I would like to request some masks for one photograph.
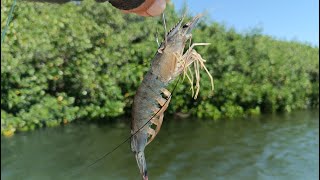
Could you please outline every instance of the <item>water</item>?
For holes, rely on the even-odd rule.
[[[270,115],[247,119],[238,119],[215,122],[209,121],[165,118],[162,129],[156,138],[146,149],[146,155],[150,179],[182,179],[186,180],[201,179],[221,179],[265,180],[269,179],[308,180],[319,179],[319,113],[315,111],[305,111],[284,115]],[[128,126],[123,124],[103,125],[77,123],[62,127],[43,129],[28,133],[21,133],[9,138],[1,138],[1,178],[8,180],[48,180],[55,179],[99,180],[112,179],[117,180],[140,179],[137,166],[134,157],[129,148],[129,143],[126,143],[111,155],[86,170],[85,167],[103,154],[110,150],[127,137],[129,132]]]

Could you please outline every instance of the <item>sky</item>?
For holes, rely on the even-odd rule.
[[[319,46],[319,0],[243,0],[239,1],[235,0],[171,0],[178,11],[185,2],[188,7],[188,12],[192,14],[200,13],[206,11],[210,15],[211,20],[225,24],[228,27],[233,27],[239,32],[244,32],[256,27],[262,28],[262,33],[282,40],[293,40]]]

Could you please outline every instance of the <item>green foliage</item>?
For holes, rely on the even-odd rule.
[[[123,115],[129,115],[134,94],[149,66],[157,47],[154,36],[158,30],[161,35],[163,31],[162,23],[159,18],[145,18],[132,15],[126,15],[115,9],[107,3],[96,3],[92,1],[84,1],[79,7],[72,3],[61,5],[41,3],[30,3],[18,1],[4,44],[1,47],[1,132],[14,129],[22,131],[44,126],[53,126],[79,119],[91,120],[100,119],[106,120]],[[311,46],[295,42],[285,42],[276,40],[258,33],[240,34],[231,29],[227,29],[220,24],[201,22],[193,37],[194,42],[210,42],[210,46],[196,48],[207,62],[207,67],[214,77],[216,90],[210,93],[210,82],[206,74],[202,73],[201,90],[197,100],[192,100],[191,93],[184,93],[190,89],[187,81],[179,85],[169,107],[168,112],[172,113],[177,112],[190,113],[201,118],[218,119],[224,117],[232,118],[247,115],[255,115],[261,112],[289,111],[319,105],[319,49]],[[166,12],[168,27],[174,25],[180,17],[171,5],[167,7]],[[4,0],[1,9],[1,27],[4,27],[7,15],[13,0]]]

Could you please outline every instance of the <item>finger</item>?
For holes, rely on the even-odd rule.
[[[133,13],[137,14],[141,16],[158,16],[165,10],[166,6],[166,0],[146,0],[146,1],[139,6],[139,7],[129,10],[123,10],[123,12],[128,13]]]

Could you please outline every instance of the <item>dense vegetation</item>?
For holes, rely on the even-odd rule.
[[[163,32],[160,18],[146,18],[123,14],[106,3],[98,4],[91,1],[85,1],[79,7],[72,3],[64,5],[53,5],[18,1],[11,24],[4,43],[1,47],[1,133],[28,130],[44,126],[53,126],[78,119],[91,120],[106,120],[123,115],[129,115],[134,94],[144,75],[157,48],[154,35],[158,32]],[[210,46],[196,48],[207,62],[207,67],[213,75],[215,83],[215,90],[213,94],[210,90],[210,81],[203,71],[200,94],[197,100],[192,100],[189,83],[184,82],[178,86],[168,110],[169,113],[181,112],[208,119],[230,118],[265,112],[290,111],[319,105],[319,48],[304,44],[280,41],[253,31],[246,34],[240,34],[219,24],[208,22],[200,22],[193,36],[194,42],[211,42]],[[12,0],[4,0],[1,6],[1,27],[3,29]],[[168,26],[175,24],[179,16],[170,5],[166,10]]]

